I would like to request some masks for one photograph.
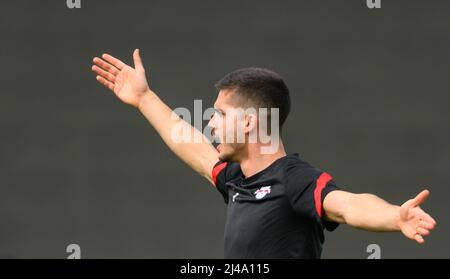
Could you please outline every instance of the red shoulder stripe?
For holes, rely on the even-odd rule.
[[[217,175],[226,167],[227,163],[228,162],[224,162],[220,164],[215,166],[212,171],[212,176],[214,183],[215,186],[216,184]]]
[[[319,216],[322,217],[322,202],[321,197],[322,191],[326,186],[326,185],[332,178],[328,173],[324,172],[319,177],[316,182],[316,187],[314,191],[314,198],[315,202],[316,210]]]

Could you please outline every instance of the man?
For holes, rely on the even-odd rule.
[[[275,118],[280,130],[290,110],[289,90],[280,76],[266,69],[252,68],[237,70],[227,75],[215,85],[219,91],[214,107],[216,111],[208,124],[220,142],[216,149],[203,134],[179,117],[173,117],[173,112],[148,86],[143,65],[137,48],[133,54],[134,68],[107,54],[93,60],[92,70],[97,74],[97,80],[115,93],[120,100],[139,109],[159,134],[171,150],[194,170],[212,183],[223,196],[227,206],[227,218],[225,230],[225,258],[320,258],[324,238],[323,229],[334,230],[340,223],[371,231],[400,231],[407,237],[421,244],[436,224],[435,220],[419,207],[430,194],[426,189],[400,206],[392,205],[371,194],[355,194],[340,190],[329,174],[311,166],[296,154],[287,155],[280,136],[271,130],[271,142],[249,140],[251,135],[263,126],[258,112],[248,112],[248,108],[276,109],[274,115],[266,113],[267,118]],[[180,141],[174,138],[174,128],[189,132],[190,138],[186,141]],[[271,152],[261,152],[263,148],[275,142],[277,147]],[[237,141],[235,131],[243,131],[244,141]],[[241,108],[246,109],[244,114],[239,113]],[[204,140],[195,142],[195,136]]]

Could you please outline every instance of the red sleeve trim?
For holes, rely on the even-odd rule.
[[[314,198],[315,202],[316,210],[319,216],[322,217],[322,201],[321,197],[322,191],[326,186],[326,185],[332,178],[328,173],[324,172],[319,177],[316,182],[316,187],[314,191]]]
[[[228,162],[224,162],[220,164],[215,166],[212,171],[212,176],[214,184],[215,186],[216,184],[217,175],[226,167],[227,163]]]

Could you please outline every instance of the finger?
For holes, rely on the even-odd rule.
[[[102,57],[104,59],[108,62],[116,67],[117,69],[122,70],[125,66],[125,64],[120,60],[108,54],[103,54]]]
[[[423,203],[428,197],[430,193],[428,190],[424,190],[416,196],[413,200],[413,206],[417,206]]]
[[[144,70],[144,67],[139,53],[139,49],[135,49],[134,53],[133,54],[134,65],[136,70]]]
[[[427,222],[433,225],[434,226],[436,226],[437,223],[429,214],[425,213],[425,215],[423,219]]]
[[[436,226],[436,221],[432,218],[434,217],[432,217],[426,213],[424,213],[420,218],[424,221],[432,225],[434,226],[432,227]]]
[[[98,75],[96,77],[97,81],[104,85],[106,87],[113,91],[114,89],[114,85],[113,83]]]
[[[420,220],[420,221],[424,221],[434,226],[436,225],[436,221],[428,214],[419,207],[416,207],[416,208],[418,211],[418,216]]]
[[[414,236],[414,240],[416,240],[419,244],[423,244],[425,242],[423,237],[419,234],[417,234]]]
[[[421,227],[418,227],[417,229],[417,233],[418,233],[423,236],[426,236],[430,234],[430,231]]]
[[[109,72],[114,75],[117,75],[120,71],[114,66],[104,61],[104,60],[97,57],[96,56],[93,60],[94,64],[95,64],[101,68]]]
[[[99,67],[95,65],[93,66],[92,67],[92,71],[98,75],[99,75],[111,82],[115,83],[115,76],[112,74],[108,72],[107,72]]]
[[[423,221],[423,220],[419,222],[419,226],[421,227],[429,230],[434,229],[435,225],[430,223],[426,221]]]

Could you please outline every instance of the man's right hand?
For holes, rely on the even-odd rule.
[[[97,74],[96,80],[114,92],[119,99],[126,103],[135,107],[138,107],[143,96],[150,91],[146,78],[144,68],[139,54],[139,50],[137,49],[133,52],[134,68],[130,67],[118,59],[108,54],[103,54],[102,58],[94,57],[93,62],[92,71]]]
[[[135,68],[130,67],[121,61],[107,54],[103,54],[101,58],[95,57],[93,61],[92,71],[97,74],[97,80],[106,87],[113,91],[120,100],[139,109],[139,110],[146,118],[155,129],[169,148],[195,171],[214,184],[212,173],[213,167],[218,160],[218,151],[211,145],[206,137],[189,123],[177,116],[154,92],[150,90],[145,75],[145,71],[137,48],[133,54],[134,64]],[[185,131],[189,131],[190,139],[185,142],[180,142],[173,139],[173,130],[176,128]],[[195,137],[203,139],[199,143],[195,141]]]

